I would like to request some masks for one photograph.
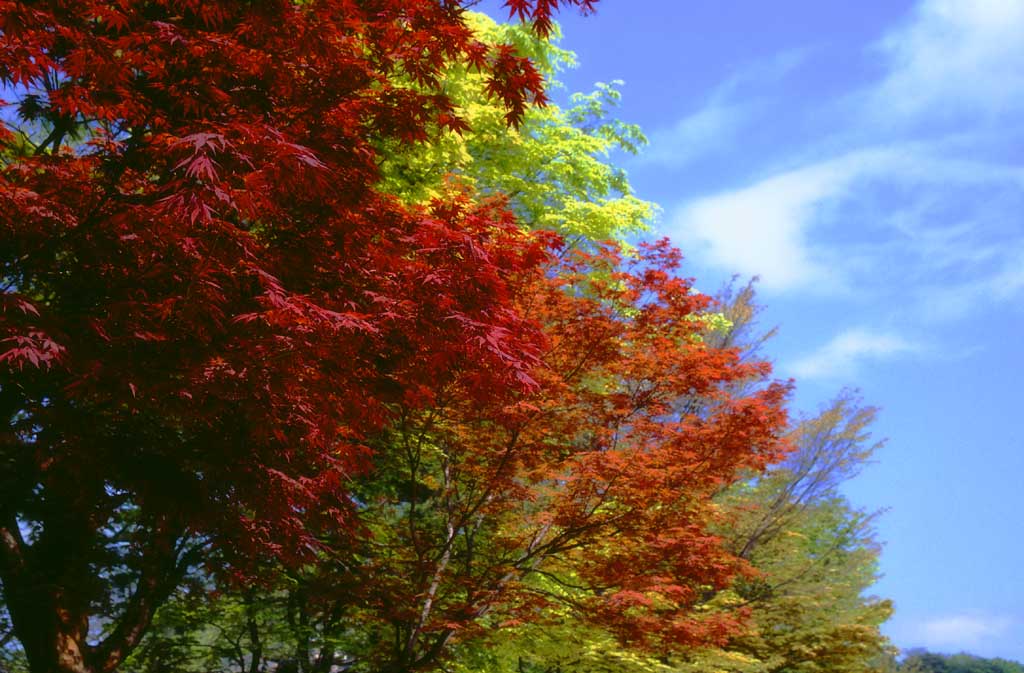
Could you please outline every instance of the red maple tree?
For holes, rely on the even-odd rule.
[[[83,0],[0,1],[0,78],[9,102],[0,131],[0,260],[3,264],[0,327],[0,571],[7,611],[34,672],[113,671],[139,641],[157,608],[189,567],[203,562],[213,544],[237,561],[308,559],[324,542],[317,532],[328,528],[339,545],[358,529],[345,483],[369,465],[365,438],[385,425],[398,402],[414,406],[419,388],[472,372],[482,400],[494,389],[528,389],[542,337],[511,303],[520,276],[543,260],[543,247],[510,221],[456,200],[416,212],[376,192],[375,140],[385,137],[414,142],[463,125],[442,92],[437,73],[445,62],[463,61],[489,72],[488,90],[504,101],[514,124],[530,101],[542,101],[541,79],[525,58],[476,42],[454,0]],[[508,3],[544,31],[559,3],[590,8],[590,0]]]

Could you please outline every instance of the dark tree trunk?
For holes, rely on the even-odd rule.
[[[28,575],[19,573],[14,576],[4,573],[4,586],[6,602],[15,635],[21,643],[32,673],[95,673],[86,662],[87,650],[86,638],[88,621],[82,614],[63,605],[61,592],[56,591]]]

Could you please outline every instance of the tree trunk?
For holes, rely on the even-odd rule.
[[[5,580],[6,599],[15,635],[21,643],[27,659],[31,673],[96,673],[87,664],[87,619],[60,605],[60,596],[37,586],[13,586]]]
[[[54,649],[56,665],[52,670],[56,673],[93,673],[93,669],[87,666],[85,660],[85,650],[87,646],[84,641],[87,628],[75,633],[66,633],[58,632]],[[36,673],[34,667],[32,673]]]

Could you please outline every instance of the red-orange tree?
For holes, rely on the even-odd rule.
[[[743,566],[706,530],[715,513],[710,497],[744,470],[759,469],[782,456],[785,386],[768,383],[741,397],[730,392],[736,381],[765,380],[770,371],[764,362],[740,362],[738,351],[706,347],[699,341],[709,300],[676,275],[679,252],[665,243],[643,248],[641,258],[622,260],[613,248],[571,253],[521,298],[523,312],[543,324],[548,343],[537,371],[540,390],[482,405],[461,380],[433,390],[434,405],[422,410],[409,409],[386,437],[393,450],[377,454],[390,463],[379,472],[401,476],[381,490],[367,490],[365,519],[376,520],[380,538],[389,542],[367,559],[369,603],[398,648],[391,655],[403,670],[432,660],[452,638],[467,637],[482,625],[537,619],[539,606],[567,601],[580,618],[605,626],[630,643],[660,651],[719,641],[735,629],[734,616],[703,617],[692,610],[707,588],[725,586]]]
[[[419,385],[475,371],[473,396],[527,387],[539,336],[510,303],[519,274],[539,262],[541,247],[507,221],[456,204],[409,212],[376,192],[375,139],[424,140],[431,131],[462,125],[441,92],[437,74],[443,62],[464,61],[489,71],[488,90],[506,103],[513,124],[531,99],[541,99],[540,77],[509,48],[492,49],[473,40],[456,0],[145,0],[9,2],[0,2],[0,77],[8,100],[0,133],[0,260],[3,266],[0,324],[0,570],[5,607],[34,672],[113,671],[144,634],[155,610],[186,571],[216,545],[231,559],[307,560],[324,542],[324,529],[343,547],[358,527],[345,483],[368,465],[365,438],[388,422],[391,408]],[[509,7],[545,26],[559,3],[589,8],[592,0],[514,0]]]

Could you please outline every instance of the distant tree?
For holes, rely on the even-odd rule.
[[[752,570],[724,589],[707,588],[697,612],[743,615],[747,628],[722,639],[715,647],[691,648],[673,656],[666,652],[657,657],[622,645],[606,631],[586,626],[570,611],[550,616],[554,625],[523,626],[495,637],[489,651],[465,653],[468,669],[513,672],[525,665],[528,671],[643,673],[700,673],[710,670],[737,673],[866,673],[880,671],[893,650],[879,628],[892,614],[891,602],[865,595],[876,579],[879,548],[872,531],[873,516],[853,509],[835,490],[844,470],[850,475],[867,457],[871,444],[863,430],[874,414],[858,405],[854,397],[844,394],[817,416],[803,421],[792,435],[796,452],[782,465],[746,483],[728,488],[716,498],[722,515],[716,531],[725,538],[727,547],[748,561]]]
[[[934,653],[919,649],[914,649],[906,652],[902,661],[897,665],[896,670],[900,673],[1024,673],[1024,664],[999,658],[984,658],[964,653],[951,655]]]
[[[892,603],[865,594],[877,578],[878,547],[871,524],[876,516],[856,510],[840,495],[838,487],[858,473],[882,443],[871,440],[870,428],[878,410],[864,405],[853,391],[843,391],[817,414],[798,420],[788,436],[794,450],[783,463],[741,485],[723,491],[718,503],[731,514],[730,523],[722,532],[734,552],[751,563],[758,573],[741,580],[729,591],[716,596],[721,609],[750,608],[753,631],[736,637],[722,650],[701,652],[686,670],[698,671],[709,665],[737,671],[780,672],[787,671],[856,672],[873,671],[892,649],[879,628],[892,614]],[[739,345],[753,356],[776,330],[763,331],[757,326],[758,307],[753,282],[737,290],[731,286],[722,294],[723,314],[731,325],[709,336],[709,341],[722,346]]]

